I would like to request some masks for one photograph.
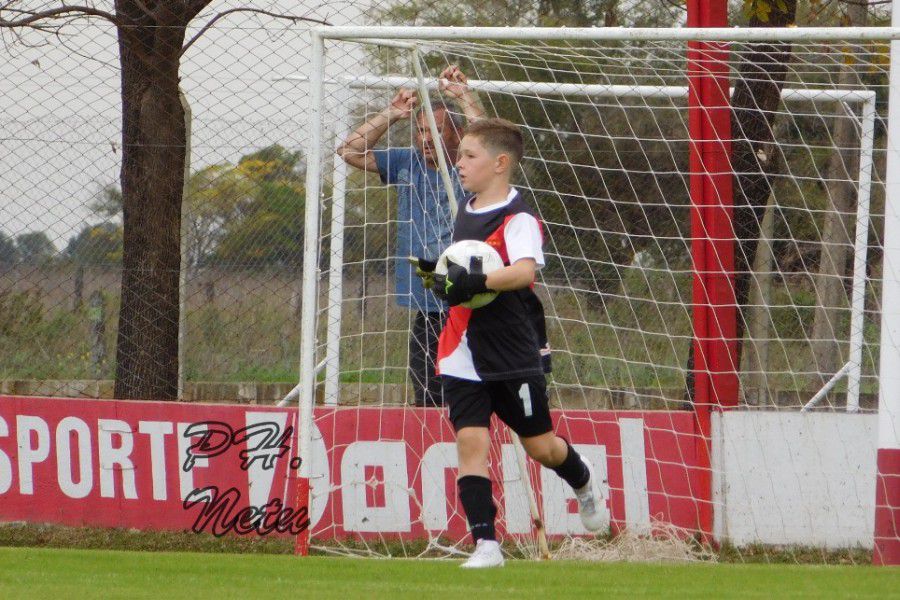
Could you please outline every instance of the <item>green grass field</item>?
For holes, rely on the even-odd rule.
[[[877,598],[881,600],[900,597],[900,569],[855,566],[834,566],[707,564],[661,565],[509,561],[505,569],[471,572],[458,569],[459,561],[358,559],[322,557],[298,558],[289,556],[181,553],[161,553],[60,549],[0,548],[0,598],[300,598],[491,598],[687,598]]]

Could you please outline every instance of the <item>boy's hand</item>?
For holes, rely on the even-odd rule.
[[[434,282],[434,271],[438,262],[418,257],[410,256],[409,255],[408,260],[415,269],[415,274],[423,280],[423,287],[426,289],[432,289]]]
[[[463,267],[448,260],[448,271],[447,275],[434,274],[434,290],[436,295],[447,302],[451,306],[456,306],[471,299],[474,295],[490,291],[486,286],[487,275],[480,273],[470,273]]]

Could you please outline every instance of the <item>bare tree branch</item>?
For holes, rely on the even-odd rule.
[[[101,18],[121,27],[122,23],[116,15],[90,6],[64,5],[57,8],[40,11],[33,11],[10,8],[8,3],[0,11],[1,12],[10,12],[20,15],[20,18],[6,19],[0,17],[0,28],[34,27],[41,27],[38,22],[70,15],[77,15]]]
[[[201,28],[199,32],[190,39],[183,47],[181,52],[182,56],[188,49],[192,45],[219,20],[224,17],[233,13],[246,12],[260,14],[271,17],[280,19],[289,20],[295,23],[299,21],[310,22],[325,25],[332,25],[324,20],[301,16],[280,14],[260,9],[246,8],[235,8],[219,13]]]
[[[679,11],[687,13],[687,6],[676,0],[661,0],[666,4]],[[888,0],[891,1],[893,0]]]
[[[200,11],[210,4],[211,0],[188,0],[187,5],[187,13],[190,19],[192,19],[199,15]]]
[[[62,5],[56,8],[42,11],[26,10],[12,7],[19,0],[9,0],[0,5],[0,13],[9,12],[17,14],[21,18],[9,19],[0,18],[0,29],[8,29],[13,30],[26,28],[33,30],[46,32],[60,37],[62,27],[80,18],[91,17],[100,18],[114,25],[120,34],[135,41],[135,32],[137,25],[129,23],[117,15],[90,6],[78,5]],[[133,45],[133,50],[139,58],[147,64],[151,64],[150,59],[139,43]],[[156,15],[140,0],[131,0],[146,14],[156,20]],[[43,23],[44,21],[53,22],[53,25]],[[16,35],[21,41],[21,37],[17,32]]]

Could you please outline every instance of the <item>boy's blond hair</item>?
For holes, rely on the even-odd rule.
[[[510,121],[500,118],[488,118],[472,122],[464,131],[464,135],[471,135],[478,138],[485,147],[498,154],[503,153],[509,155],[513,166],[517,165],[523,156],[523,138],[519,127]]]

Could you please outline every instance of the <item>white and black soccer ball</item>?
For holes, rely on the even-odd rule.
[[[445,276],[448,272],[448,259],[457,264],[467,269],[469,273],[481,273],[488,274],[504,266],[501,256],[493,247],[484,242],[476,240],[462,240],[452,244],[443,252],[438,260],[435,273]],[[473,309],[483,307],[495,299],[498,293],[493,291],[474,295],[472,299],[460,305]]]

